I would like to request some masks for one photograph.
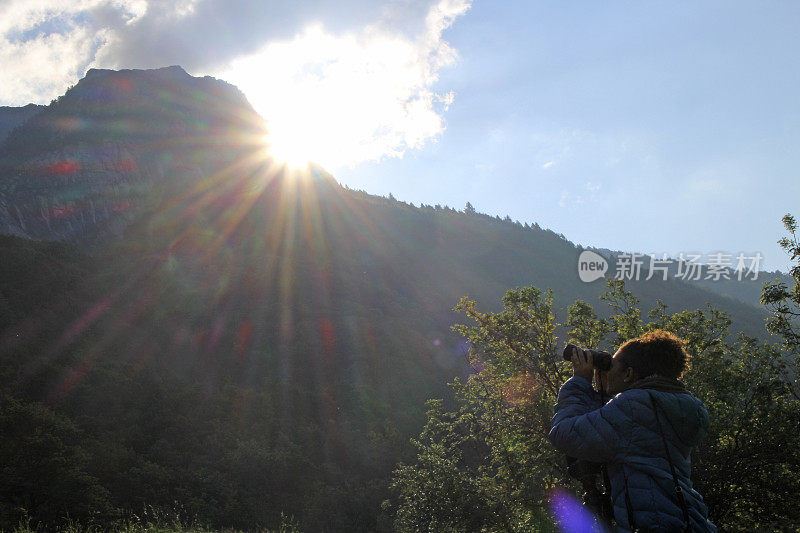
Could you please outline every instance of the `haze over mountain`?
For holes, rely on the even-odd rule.
[[[213,78],[194,78],[177,66],[154,70],[90,70],[78,84],[45,108],[0,109],[0,124],[15,125],[0,146],[0,234],[4,260],[0,278],[0,388],[4,395],[30,402],[43,401],[79,426],[97,459],[82,470],[106,495],[96,496],[112,509],[130,508],[130,501],[169,503],[169,494],[184,494],[196,513],[215,524],[246,526],[278,523],[282,511],[290,512],[308,526],[345,530],[359,522],[377,530],[388,471],[407,450],[408,437],[418,432],[427,398],[446,395],[444,382],[465,373],[463,341],[449,331],[457,317],[450,310],[466,294],[493,308],[507,288],[528,285],[553,289],[560,321],[567,319],[563,309],[579,297],[595,305],[604,288],[601,282],[581,283],[576,272],[581,249],[553,231],[447,207],[419,206],[343,188],[320,167],[296,173],[272,160],[263,144],[266,125],[235,87]],[[703,307],[707,302],[732,314],[733,330],[763,336],[763,310],[678,279],[628,282],[647,311],[661,299],[673,311]],[[270,506],[253,500],[252,492],[271,495]]]
[[[210,78],[193,78],[178,66],[148,71],[108,71],[92,69],[79,83],[41,112],[29,112],[27,120],[12,131],[0,149],[0,171],[3,175],[0,196],[0,232],[33,238],[67,240],[86,246],[106,240],[136,218],[146,196],[153,200],[163,187],[181,187],[211,174],[233,161],[242,151],[242,135],[253,139],[263,124],[238,90],[223,82]],[[13,113],[7,107],[2,116],[10,117]]]
[[[29,104],[23,107],[12,107],[0,106],[0,143],[2,143],[10,132],[18,126],[22,124],[46,107],[41,105]]]

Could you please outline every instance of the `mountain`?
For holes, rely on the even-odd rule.
[[[137,217],[146,204],[167,197],[230,164],[263,135],[264,123],[235,87],[213,78],[194,78],[178,66],[152,70],[127,70],[115,71],[91,69],[80,82],[44,109],[38,110],[11,132],[0,147],[0,232],[36,239],[68,240],[88,248],[120,236],[124,227]]]
[[[294,517],[306,530],[371,531],[388,529],[379,507],[396,461],[414,456],[407,439],[419,433],[428,398],[449,396],[445,382],[468,373],[463,360],[467,345],[449,330],[459,318],[450,309],[466,294],[488,309],[495,308],[506,289],[526,284],[554,290],[556,318],[566,321],[565,307],[580,298],[598,307],[603,284],[581,282],[576,269],[582,249],[553,232],[471,212],[408,204],[344,188],[319,167],[297,174],[275,163],[264,150],[264,123],[237,89],[216,79],[192,77],[178,67],[154,70],[90,71],[74,88],[14,129],[0,148],[0,232],[0,323],[0,422],[35,418],[71,467],[21,486],[0,486],[0,529],[18,524],[17,493],[28,491],[30,501],[63,502],[36,511],[42,520],[54,520],[64,508],[74,518],[126,516],[146,505],[169,510],[178,499],[186,514],[218,527],[278,527],[284,515]],[[628,282],[646,312],[661,299],[672,311],[701,308],[708,302],[732,314],[734,330],[762,335],[764,311],[678,279]],[[9,422],[0,434],[0,449],[15,449],[37,436]],[[20,457],[11,455],[15,479],[33,479]],[[33,447],[44,459],[56,453],[51,448]]]
[[[700,255],[693,256],[687,255],[681,263],[681,258],[667,257],[666,274],[669,278],[677,278],[689,284],[728,298],[760,308],[760,297],[764,283],[777,280],[789,286],[793,285],[793,278],[786,273],[778,271],[764,271],[760,269],[761,255],[755,252],[750,254],[741,253],[742,264],[739,266],[739,254],[724,254],[715,258],[714,254],[704,258]],[[611,265],[619,264],[625,256],[629,262],[634,257],[643,264],[643,276],[649,275],[647,268],[650,263],[650,257],[645,254],[635,254],[591,247],[589,249],[606,258]],[[663,276],[662,272],[653,272],[657,276]],[[712,264],[714,260],[718,261],[715,266]],[[665,258],[654,258],[661,261]]]
[[[46,106],[33,104],[29,104],[23,107],[12,107],[0,106],[0,143],[2,143],[11,131],[22,124],[45,108]]]

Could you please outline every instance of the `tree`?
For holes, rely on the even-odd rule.
[[[465,208],[465,213],[468,214],[475,214],[476,212],[475,208],[473,206],[470,202],[467,202]]]
[[[777,280],[765,284],[762,290],[761,302],[772,311],[772,315],[767,322],[767,328],[771,333],[779,335],[783,338],[784,347],[787,351],[796,355],[800,354],[800,246],[797,235],[797,221],[791,214],[787,214],[781,219],[790,236],[781,238],[778,242],[783,249],[789,254],[790,260],[794,263],[789,272],[794,279],[794,284],[791,288]]]
[[[67,516],[81,521],[109,510],[108,492],[98,484],[97,479],[87,473],[89,458],[85,450],[77,445],[79,431],[70,420],[53,412],[41,404],[25,403],[11,399],[0,399],[0,489],[0,525],[16,525],[22,520],[33,518],[37,524],[53,527]]]
[[[554,529],[548,510],[550,493],[556,488],[578,489],[566,473],[565,462],[546,439],[558,389],[570,374],[569,365],[560,358],[557,325],[552,310],[552,293],[529,287],[507,291],[499,313],[479,312],[476,302],[465,298],[455,307],[475,324],[454,326],[470,344],[468,359],[473,375],[452,383],[456,409],[447,412],[442,401],[431,402],[428,421],[419,439],[412,441],[418,451],[416,464],[401,464],[395,471],[392,487],[396,498],[385,505],[396,513],[395,527],[401,531],[444,530],[522,531]],[[600,297],[612,310],[608,319],[601,318],[587,302],[579,301],[569,307],[566,325],[568,338],[585,346],[618,346],[625,340],[657,327],[671,330],[686,340],[692,366],[684,378],[691,391],[705,403],[713,420],[708,436],[693,457],[695,483],[709,505],[712,520],[723,530],[783,529],[800,525],[800,512],[794,502],[800,491],[800,460],[796,451],[800,446],[800,402],[789,392],[788,379],[797,369],[779,357],[776,348],[741,335],[730,342],[730,316],[711,308],[669,314],[661,301],[643,319],[636,298],[620,280],[608,280],[608,290]]]

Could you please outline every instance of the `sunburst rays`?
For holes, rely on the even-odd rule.
[[[334,271],[330,238],[333,232],[338,240],[356,227],[370,239],[385,239],[384,230],[376,226],[344,190],[324,181],[312,167],[297,169],[276,163],[267,150],[251,139],[235,145],[237,157],[214,172],[192,180],[180,178],[187,186],[163,198],[130,227],[125,241],[97,253],[99,259],[117,268],[120,253],[132,263],[124,266],[126,279],[88,304],[14,384],[21,387],[40,370],[58,361],[69,359],[58,379],[52,381],[47,399],[57,403],[69,397],[104,359],[126,366],[132,376],[155,361],[160,365],[188,365],[213,383],[222,383],[221,361],[207,358],[227,353],[245,381],[270,359],[268,374],[284,385],[279,392],[281,406],[291,406],[291,383],[305,373],[313,390],[309,390],[320,423],[326,428],[331,453],[343,453],[337,435],[341,413],[337,386],[329,381],[331,373],[349,372],[353,388],[363,386],[363,372],[340,369],[351,363],[341,361],[343,344],[364,345],[368,337],[374,346],[374,333],[366,322],[350,320],[342,331],[343,319],[332,315],[337,305],[334,293]],[[167,144],[197,151],[210,144],[191,139],[174,139]],[[305,354],[298,353],[298,335],[312,335]],[[173,310],[175,293],[186,295],[187,306]],[[121,273],[105,272],[104,277],[119,280]],[[301,298],[311,298],[299,308]],[[265,338],[274,340],[265,349]]]

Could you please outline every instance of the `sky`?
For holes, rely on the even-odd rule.
[[[236,84],[269,123],[274,152],[291,162],[318,161],[347,186],[413,203],[462,208],[469,201],[481,212],[548,227],[577,244],[641,253],[763,254],[762,268],[788,270],[788,258],[775,242],[785,234],[779,218],[789,211],[800,216],[800,22],[800,2],[683,1],[385,0],[178,0],[0,0],[0,106],[48,102],[77,82],[89,68],[153,68],[178,64],[194,75],[211,75]]]

